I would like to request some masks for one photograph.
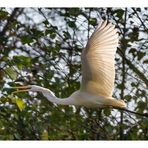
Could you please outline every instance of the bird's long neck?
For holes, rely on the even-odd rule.
[[[43,92],[42,93],[50,102],[63,105],[72,105],[73,103],[73,99],[69,97],[70,98],[59,98],[55,96],[53,92],[48,89],[44,88],[41,87],[41,88],[39,92]]]

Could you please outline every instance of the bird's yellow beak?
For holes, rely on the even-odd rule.
[[[16,93],[23,92],[27,92],[32,88],[29,86],[19,86],[15,87],[11,87],[14,89],[18,89],[16,91],[12,92],[13,94]]]

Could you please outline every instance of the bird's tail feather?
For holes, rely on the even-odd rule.
[[[110,99],[110,98],[106,100],[106,104],[110,105],[110,106],[122,108],[126,108],[126,103],[122,100],[118,100],[114,98]]]

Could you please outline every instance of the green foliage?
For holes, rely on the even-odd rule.
[[[13,56],[13,62],[16,63],[17,63],[18,68],[21,69],[26,66],[26,67],[29,66],[30,68],[31,64],[31,57],[23,56],[24,55],[20,56]]]
[[[124,10],[122,9],[118,9],[114,11],[114,12],[119,19],[122,19],[124,14]]]
[[[8,18],[8,12],[3,10],[0,10],[0,19],[3,19],[4,20]]]
[[[144,8],[93,8],[56,8],[52,9],[44,8],[26,8],[20,13],[16,13],[22,9],[4,8],[0,8],[0,35],[0,68],[0,140],[70,140],[118,140],[122,139],[129,140],[144,140],[148,139],[147,124],[148,126],[148,118],[123,112],[123,118],[119,112],[112,109],[90,109],[83,107],[65,106],[52,104],[40,93],[35,94],[29,93],[20,93],[13,95],[11,94],[13,90],[8,86],[16,86],[15,80],[21,79],[25,80],[24,84],[36,84],[48,88],[54,92],[56,96],[64,98],[80,88],[81,72],[81,62],[80,57],[82,50],[85,46],[86,42],[96,26],[99,22],[98,14],[107,18],[116,25],[119,31],[120,39],[120,43],[117,56],[116,65],[116,76],[114,98],[121,98],[126,101],[128,109],[133,110],[137,112],[144,113],[148,112],[148,97],[147,88],[148,84],[147,75],[148,64],[147,53],[147,38],[146,33],[147,29],[146,9]],[[9,24],[5,24],[9,21]]]
[[[5,71],[12,80],[16,80],[17,78],[17,74],[15,70],[14,72],[14,69],[10,67],[7,67],[5,70]]]
[[[95,18],[90,18],[89,21],[90,24],[94,26],[98,25],[97,24],[97,19]]]
[[[25,107],[26,106],[24,102],[19,98],[16,98],[12,100],[14,101],[12,102],[16,103],[16,104],[20,111],[22,111]]]
[[[21,37],[21,42],[24,44],[29,44],[33,42],[33,40],[31,36],[25,35]]]

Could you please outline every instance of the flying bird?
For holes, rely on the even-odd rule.
[[[92,34],[86,45],[85,49],[83,49],[81,57],[82,65],[82,78],[81,85],[80,89],[71,94],[68,98],[57,98],[51,90],[36,85],[20,86],[14,88],[18,89],[13,93],[29,91],[36,92],[41,92],[50,102],[63,105],[72,105],[90,107],[111,107],[126,108],[126,103],[122,100],[118,100],[112,97],[113,90],[114,86],[115,74],[115,54],[117,49],[118,43],[118,35],[117,30],[113,24],[102,20]]]

